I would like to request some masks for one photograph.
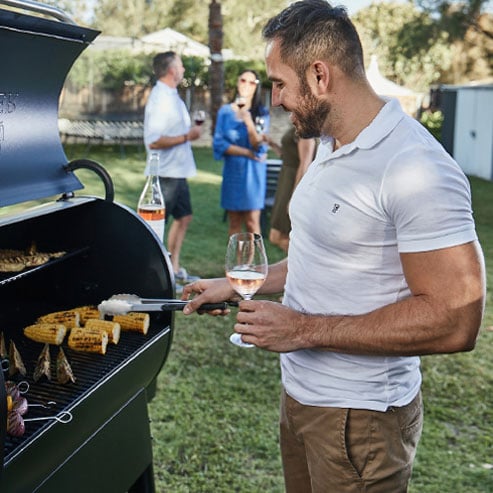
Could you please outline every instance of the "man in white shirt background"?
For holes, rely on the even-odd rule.
[[[192,218],[192,206],[187,179],[196,175],[196,166],[190,141],[200,138],[202,129],[199,125],[192,126],[190,116],[185,104],[178,93],[177,88],[183,79],[185,69],[179,55],[172,51],[156,54],[153,60],[153,70],[157,81],[152,89],[145,107],[144,128],[144,142],[148,151],[158,151],[160,159],[158,174],[166,205],[166,221],[169,225],[169,217],[173,216],[173,221],[168,231],[167,246],[176,280],[183,283],[198,280],[198,276],[191,276],[180,264],[180,253],[187,230]],[[147,166],[145,173],[150,173]]]

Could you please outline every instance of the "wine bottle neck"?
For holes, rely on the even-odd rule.
[[[159,154],[158,154],[154,152],[150,154],[148,164],[149,162],[149,175],[152,176],[158,176],[159,170]]]

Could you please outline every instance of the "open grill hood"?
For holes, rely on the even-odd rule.
[[[0,9],[0,42],[1,58],[0,81],[0,206],[4,206],[51,196],[84,188],[76,176],[65,168],[67,161],[59,136],[58,121],[58,108],[59,98],[67,73],[78,56],[100,32],[74,25]]]

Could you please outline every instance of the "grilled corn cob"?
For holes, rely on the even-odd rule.
[[[86,305],[88,306],[81,306],[73,309],[72,311],[79,313],[80,319],[80,325],[83,327],[88,319],[100,319],[101,317],[99,310],[96,306]]]
[[[38,323],[45,323],[60,324],[64,325],[68,329],[80,326],[80,314],[76,311],[69,310],[63,311],[53,312],[39,317],[36,321]]]
[[[73,328],[68,339],[68,347],[76,351],[94,352],[105,355],[108,342],[108,337],[107,332],[95,329]]]
[[[150,317],[148,313],[142,312],[131,312],[124,315],[115,315],[112,320],[120,324],[122,331],[135,331],[145,335],[148,331],[150,323]]]
[[[28,326],[29,327],[24,328],[24,335],[29,338],[35,341],[45,343],[59,345],[63,342],[67,331],[66,327],[62,324],[48,323],[41,323]]]
[[[114,321],[110,321],[98,319],[88,319],[83,329],[94,330],[100,330],[106,332],[108,336],[108,342],[115,344],[119,343],[121,328],[120,324]]]

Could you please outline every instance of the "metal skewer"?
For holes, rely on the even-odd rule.
[[[68,423],[73,419],[73,415],[69,412],[67,411],[63,411],[53,416],[48,416],[32,418],[24,418],[24,422],[35,421],[51,420],[55,420],[59,422],[64,424]]]

